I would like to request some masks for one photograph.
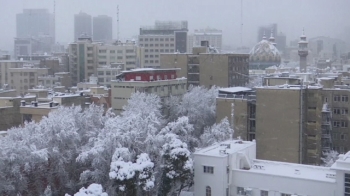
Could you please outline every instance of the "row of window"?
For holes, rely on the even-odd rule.
[[[346,108],[334,108],[333,111],[334,115],[335,114],[347,115],[348,113],[348,109]]]
[[[344,102],[348,102],[348,96],[346,95],[341,95],[343,96],[337,95],[336,94],[333,98],[334,101],[337,102],[341,102],[339,101]]]
[[[26,72],[22,73],[24,74],[20,73],[20,76],[24,75],[22,76],[29,76],[27,75],[31,76],[35,76],[35,73],[31,72],[30,73]],[[14,75],[14,73],[11,73],[12,78]]]
[[[140,44],[140,47],[173,47],[176,45],[172,44]]]
[[[346,128],[348,127],[348,122],[346,121],[333,121],[333,127],[337,127]]]
[[[145,49],[145,52],[162,52],[160,53],[165,52],[173,52],[176,50],[172,49]]]
[[[237,187],[237,195],[248,195],[248,190],[243,187]],[[266,190],[260,190],[260,196],[269,196],[269,192]],[[284,193],[280,193],[280,196],[292,196],[292,194]]]
[[[159,60],[145,60],[145,63],[159,63]]]
[[[140,43],[142,41],[174,41],[174,38],[139,38]]]
[[[30,79],[29,81],[30,83],[34,83],[36,81],[34,79]],[[28,79],[24,79],[23,82],[24,83],[28,83]],[[13,79],[12,81],[11,79],[11,83],[14,83]],[[22,83],[22,80],[20,80],[20,83]]]
[[[150,58],[156,57],[154,58],[159,58],[159,55],[145,55],[145,58],[151,57]]]
[[[347,147],[341,146],[333,146],[332,150],[333,150],[341,154],[348,152],[348,151]]]
[[[346,196],[350,196],[350,173],[346,173],[344,176],[344,195]]]
[[[98,75],[116,75],[117,73],[118,72],[112,71],[98,71]]]
[[[132,49],[129,49],[124,51],[127,53],[133,53],[136,51]],[[107,50],[99,50],[99,53],[107,53]],[[117,52],[114,50],[110,50],[109,53],[115,54]],[[123,50],[117,50],[118,55],[119,54],[122,54],[123,52]]]

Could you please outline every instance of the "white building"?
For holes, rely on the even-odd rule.
[[[234,140],[220,143],[200,150],[194,153],[194,195],[209,196],[235,196],[239,195],[260,196],[350,196],[350,152],[341,156],[331,168],[271,161],[259,160],[256,159],[256,146],[255,141],[251,142],[247,141]]]
[[[206,29],[195,30],[193,34],[188,36],[188,40],[187,51],[192,51],[192,48],[195,47],[201,46],[201,41],[208,41],[210,46],[217,48],[220,51],[222,48],[222,30],[219,30],[210,28],[206,28]]]

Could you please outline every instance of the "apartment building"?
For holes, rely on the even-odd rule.
[[[178,21],[180,22],[172,21],[156,21],[154,26],[150,27],[140,27],[140,34],[138,40],[139,46],[144,48],[144,57],[143,61],[144,63],[144,67],[149,68],[160,68],[160,53],[175,53],[173,52],[181,53],[185,53],[187,50],[187,39],[188,25],[187,21]]]
[[[124,64],[124,70],[128,70],[137,68],[141,68],[143,67],[144,49],[136,45],[137,44],[133,41],[126,41],[125,43],[117,42],[116,43],[111,45],[103,44],[99,43],[97,47],[97,53],[98,51],[97,58],[98,66],[110,65],[116,63],[120,64]]]
[[[45,76],[49,73],[47,68],[37,68],[32,65],[25,65],[21,68],[9,68],[8,71],[9,83],[11,88],[16,89],[18,95],[23,94],[28,92],[28,89],[34,88],[39,84],[38,79],[39,76]]]
[[[248,83],[249,79],[249,54],[220,54],[216,53],[206,46],[200,47],[194,47],[192,53],[188,54],[161,54],[160,60],[161,62],[161,68],[181,68],[177,73],[179,77],[186,77],[188,81],[188,85],[200,86],[204,86],[208,88],[215,85],[221,87],[244,86]]]
[[[9,85],[11,81],[10,79],[9,81],[9,71],[7,71],[11,68],[19,68],[24,67],[22,66],[28,62],[23,61],[11,60],[0,60],[0,88],[4,88],[5,83],[7,85]]]
[[[82,82],[86,81],[89,77],[90,76],[96,73],[97,65],[97,44],[93,43],[91,39],[92,38],[87,37],[85,38],[79,38],[76,42],[69,44],[69,69],[71,74],[72,80],[72,84],[75,85],[80,82]]]
[[[321,86],[292,85],[284,84],[285,85],[257,87],[255,92],[249,91],[245,92],[241,90],[236,92],[228,92],[224,90],[219,90],[220,94],[217,100],[217,122],[226,117],[231,118],[233,110],[234,114],[232,125],[235,131],[235,136],[244,139],[257,141],[257,157],[263,159],[278,161],[316,165],[321,164],[321,158],[324,152],[331,150],[335,150],[341,153],[345,153],[350,149],[349,130],[348,126],[349,120],[348,108],[350,107],[348,98],[350,89],[332,88],[325,88]]]
[[[109,66],[105,65],[107,66],[101,66],[97,68],[97,72],[98,82],[99,85],[107,86],[111,86],[111,80],[115,80],[117,74],[118,75],[120,73],[121,69],[119,68]]]
[[[113,110],[116,114],[120,114],[123,110],[123,106],[127,105],[127,102],[131,95],[137,91],[142,92],[156,94],[162,99],[166,98],[172,95],[175,96],[182,95],[187,92],[186,82],[187,78],[177,78],[176,71],[178,69],[158,69],[146,68],[144,69],[136,69],[128,71],[124,71],[116,77],[116,80],[111,81],[112,105]]]
[[[231,140],[222,142],[197,151],[193,154],[194,164],[194,195],[219,195],[240,196],[244,195],[249,196],[255,195],[266,196],[305,196],[309,195],[326,196],[346,196],[350,194],[350,152],[340,155],[338,160],[330,167],[322,167],[272,161],[257,159],[257,146],[254,141],[252,142],[237,140]]]
[[[86,81],[92,74],[97,75],[97,67],[104,66],[114,64],[124,64],[123,69],[127,70],[130,69],[139,68],[143,67],[142,61],[143,57],[143,52],[144,50],[136,45],[135,42],[129,41],[125,43],[117,43],[109,45],[97,42],[92,42],[91,38],[81,38],[76,42],[69,44],[69,66],[72,78],[73,85],[76,85],[77,83]]]

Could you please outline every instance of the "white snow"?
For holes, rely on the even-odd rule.
[[[230,93],[234,93],[241,92],[249,91],[253,90],[251,88],[243,87],[230,87],[226,88],[223,88],[219,89],[219,91],[224,92]]]
[[[80,189],[78,193],[74,194],[74,196],[108,196],[108,194],[104,192],[103,193],[103,189],[101,185],[99,184],[91,184],[87,189],[83,187],[83,188]],[[66,196],[69,196],[67,193]]]

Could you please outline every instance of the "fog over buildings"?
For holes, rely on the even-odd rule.
[[[347,20],[350,16],[348,9],[350,6],[350,1],[346,0],[339,0],[335,1],[325,0],[258,0],[244,0],[242,5],[240,0],[221,0],[217,1],[201,0],[193,0],[189,1],[183,0],[169,1],[159,0],[141,1],[137,0],[119,1],[105,0],[101,1],[93,0],[56,0],[55,18],[56,28],[55,27],[56,42],[64,43],[66,44],[74,40],[74,15],[80,12],[84,12],[94,17],[101,15],[111,16],[113,19],[113,38],[117,38],[117,23],[116,16],[117,5],[119,5],[120,33],[120,38],[125,39],[138,35],[140,26],[151,25],[157,20],[187,20],[189,29],[191,32],[196,29],[202,29],[208,27],[219,29],[223,31],[223,45],[236,47],[243,46],[252,47],[256,42],[259,27],[277,22],[278,28],[278,33],[283,32],[287,38],[287,42],[298,39],[304,27],[308,37],[325,36],[340,38],[346,41],[350,42],[349,28],[347,24]],[[48,9],[50,13],[54,12],[54,0],[18,0],[14,1],[0,0],[1,7],[0,18],[1,31],[0,44],[1,49],[13,50],[13,39],[16,35],[16,14],[22,13],[23,9],[43,8]],[[241,22],[243,23],[242,34],[242,43],[241,40]]]

